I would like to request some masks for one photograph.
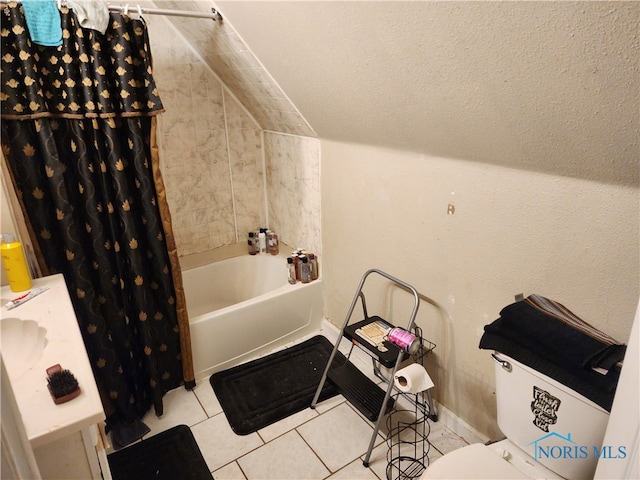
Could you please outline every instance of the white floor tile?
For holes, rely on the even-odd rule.
[[[269,442],[274,439],[293,429],[318,416],[319,414],[316,410],[312,410],[310,407],[304,410],[266,427],[258,431],[258,433],[265,443]]]
[[[192,432],[210,470],[214,471],[231,462],[237,458],[263,445],[263,443],[257,433],[241,436],[235,434],[232,430],[223,414],[219,414],[192,427]]]
[[[302,425],[297,429],[305,440],[332,472],[335,472],[358,458],[367,450],[373,430],[369,424],[364,420],[346,403],[342,403],[335,408]],[[382,441],[381,437],[378,442]]]
[[[181,424],[185,424],[191,426],[206,419],[207,415],[198,401],[194,393],[180,387],[167,393],[163,398],[163,403],[164,413],[161,417],[157,417],[153,408],[144,416],[143,421],[151,430],[145,438],[156,434]]]
[[[338,471],[326,479],[329,480],[378,480],[378,478],[371,469],[363,466],[362,461],[358,459]]]
[[[341,403],[343,403],[347,400],[341,395],[339,394],[335,396],[321,402],[316,405],[316,411],[321,414],[327,411],[332,409]]]
[[[434,428],[434,424],[431,424],[431,431],[429,435],[429,441],[437,450],[443,454],[445,454],[468,445],[468,443],[462,438],[454,433],[448,428],[446,426],[438,425]]]
[[[222,408],[218,400],[208,379],[199,382],[193,391],[204,409],[208,417],[212,417],[223,412]]]
[[[238,459],[238,463],[249,480],[260,479],[286,480],[325,479],[330,473],[296,431],[292,431]]]
[[[382,479],[386,479],[387,455],[388,447],[385,441],[372,450],[371,456],[369,460],[369,467],[378,477]],[[364,453],[359,460],[361,466],[365,456]]]
[[[180,424],[189,425],[215,480],[253,480],[284,479],[364,480],[386,479],[388,445],[386,441],[386,417],[381,424],[381,430],[366,468],[363,463],[373,430],[373,423],[366,419],[340,395],[318,404],[315,410],[307,409],[249,435],[239,436],[232,431],[209,381],[205,377],[192,392],[181,387],[166,394],[163,399],[166,414],[159,419],[152,410],[142,419],[152,430],[145,438]],[[430,443],[429,464],[448,452],[468,444],[441,422],[429,422],[430,430],[428,438]],[[373,379],[371,365],[366,357],[358,360],[358,365]],[[412,405],[404,405],[400,408],[412,409]]]
[[[431,447],[428,452],[429,464],[429,465],[433,463],[434,461],[443,456],[442,453],[432,446]]]
[[[213,472],[213,477],[217,480],[246,480],[246,478],[242,472],[237,462],[233,462]]]

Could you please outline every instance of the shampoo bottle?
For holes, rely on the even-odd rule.
[[[30,289],[32,285],[30,276],[21,242],[16,241],[13,234],[6,233],[1,235],[0,246],[1,256],[2,260],[10,287],[13,292],[22,292]]]
[[[258,240],[255,236],[254,232],[248,232],[248,253],[251,255],[256,255],[258,252],[258,246],[257,244]]]
[[[288,282],[291,284],[296,284],[297,282],[296,271],[293,258],[288,256],[287,260]]]
[[[260,232],[258,237],[259,243],[259,253],[262,254],[266,254],[267,252],[267,244],[266,229],[261,227]]]
[[[277,233],[269,231],[267,233],[267,240],[268,250],[270,254],[274,255],[278,255],[279,253],[279,245]]]
[[[311,280],[315,280],[319,277],[318,264],[317,258],[315,254],[313,253],[309,253],[308,258],[309,258],[309,262],[311,266]]]
[[[308,261],[308,258],[306,256],[302,258],[302,262],[300,265],[300,279],[302,283],[309,283],[311,280],[311,265]]]

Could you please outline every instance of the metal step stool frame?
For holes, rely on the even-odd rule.
[[[327,380],[328,372],[338,351],[340,343],[344,335],[344,330],[348,325],[356,305],[358,298],[362,298],[362,303],[366,319],[368,316],[364,296],[362,290],[368,277],[374,273],[383,277],[410,292],[414,298],[414,305],[406,329],[411,333],[420,303],[419,295],[416,289],[409,284],[381,270],[373,268],[366,271],[362,277],[347,313],[339,335],[326,366],[311,404],[311,408],[314,409],[318,401],[320,394],[324,385]],[[374,428],[363,464],[363,465],[368,468],[371,455],[380,426],[382,418],[385,414],[386,408],[395,385],[393,381],[388,381],[387,387],[381,408],[377,418],[374,423]],[[402,348],[400,349],[393,369],[390,378],[393,379],[404,357]]]

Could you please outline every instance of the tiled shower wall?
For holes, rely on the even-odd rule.
[[[159,118],[158,136],[161,164],[179,255],[184,256],[212,250],[246,240],[246,232],[265,225],[279,233],[282,242],[320,253],[319,140],[312,138],[263,131],[209,67],[163,16],[148,16],[147,20],[153,57],[154,77],[166,111]]]
[[[178,250],[181,256],[205,251],[232,244],[245,237],[243,233],[265,223],[265,207],[261,137],[261,129],[228,92],[215,75],[199,58],[163,17],[155,16],[147,19],[153,56],[154,76],[166,111],[160,116],[158,133],[162,170],[168,198]]]
[[[301,247],[321,255],[320,165],[320,143],[318,139],[270,132],[264,132],[264,145],[266,157],[266,176],[269,223],[270,228],[279,233],[282,240],[293,248]]]

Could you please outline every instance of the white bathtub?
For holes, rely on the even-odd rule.
[[[281,256],[248,254],[200,266],[183,270],[183,281],[189,316],[195,375],[197,381],[209,375],[260,356],[319,330],[323,316],[322,284],[320,279],[304,284],[290,285],[287,280],[286,259]]]

